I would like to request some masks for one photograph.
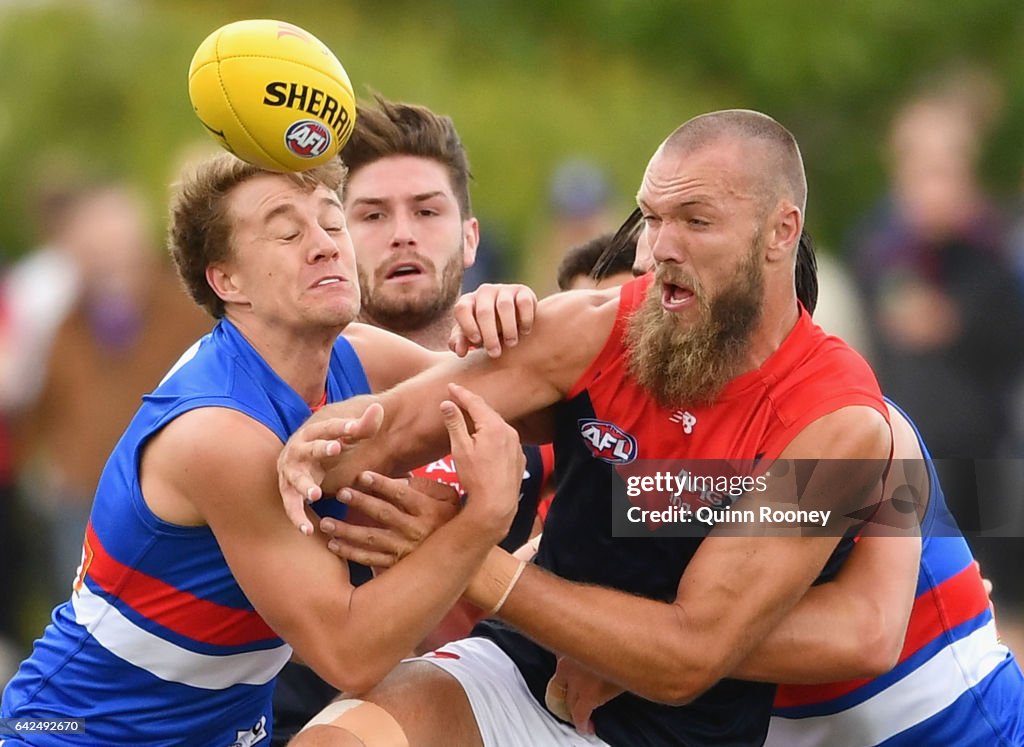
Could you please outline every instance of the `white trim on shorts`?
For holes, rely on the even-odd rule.
[[[536,701],[514,662],[491,640],[479,636],[446,644],[434,652],[409,660],[428,662],[446,671],[458,681],[467,695],[485,747],[611,747],[597,736],[580,735],[573,727],[562,722]]]

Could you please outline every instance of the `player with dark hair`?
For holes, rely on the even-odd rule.
[[[374,106],[361,106],[354,133],[341,154],[349,168],[344,204],[360,279],[363,321],[384,328],[434,351],[447,350],[448,337],[455,323],[454,308],[462,289],[463,270],[473,264],[479,240],[479,225],[471,210],[468,156],[451,119],[420,105],[392,102],[378,96]],[[526,461],[519,510],[508,535],[499,544],[512,551],[528,539],[542,486],[551,471],[550,450],[524,445]],[[455,466],[449,455],[414,470],[414,474],[460,487]],[[509,316],[518,315],[523,334],[528,334],[532,322],[533,298],[520,293],[518,308],[508,308]],[[484,286],[475,293],[476,302],[483,307],[493,306],[496,286]],[[515,343],[516,329],[509,329],[506,344]]]
[[[583,244],[570,248],[563,257],[557,270],[557,282],[560,290],[585,289],[601,289],[620,286],[632,276],[633,255],[636,247],[635,238],[627,244],[623,246],[622,250],[610,255],[612,261],[603,263],[600,278],[596,274],[597,263],[604,257],[611,243],[615,238],[615,234],[609,233],[597,237]]]
[[[378,96],[372,104],[359,106],[355,128],[341,155],[349,170],[342,204],[354,250],[361,295],[360,320],[398,334],[433,351],[447,350],[447,339],[454,324],[454,307],[462,288],[463,270],[473,264],[479,240],[479,223],[472,213],[469,189],[470,174],[467,154],[451,119],[420,105],[392,102]],[[336,690],[299,664],[286,667],[274,696],[276,730],[273,742],[282,744],[335,696]],[[522,448],[526,461],[516,515],[500,546],[513,551],[527,540],[537,512],[541,491],[552,469],[550,449],[527,444]],[[426,651],[467,634],[480,615],[472,605],[457,604],[415,650]],[[413,470],[413,474],[463,490],[452,454],[445,455]],[[517,310],[528,334],[531,309],[526,296],[517,297],[525,304]],[[340,522],[324,526],[340,536],[357,529]],[[361,584],[368,576],[365,566],[352,567],[353,581]],[[493,293],[495,289],[484,287],[479,293]]]

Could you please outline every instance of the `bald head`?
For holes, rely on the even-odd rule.
[[[750,110],[735,109],[719,111],[697,116],[681,125],[664,141],[659,150],[663,151],[688,152],[699,150],[713,143],[729,140],[738,141],[748,148],[757,168],[751,169],[752,185],[765,200],[773,203],[780,199],[788,199],[804,213],[806,205],[807,186],[801,155],[794,137],[787,129],[767,115]]]

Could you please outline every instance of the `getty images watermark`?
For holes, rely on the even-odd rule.
[[[750,460],[639,460],[612,468],[612,527],[614,536],[629,537],[670,536],[702,537],[712,531],[722,536],[840,536],[862,532],[894,536],[917,534],[951,536],[961,531],[969,535],[1024,536],[1024,510],[1019,499],[1024,493],[1024,467],[1019,460],[983,463],[970,460],[941,460],[935,463],[918,460],[776,460],[770,463]],[[957,495],[942,495],[941,486],[944,481],[956,485]]]

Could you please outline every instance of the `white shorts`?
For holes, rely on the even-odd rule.
[[[461,685],[469,700],[485,747],[610,747],[607,743],[595,736],[585,736],[556,718],[534,698],[517,667],[501,648],[487,638],[473,637],[446,644],[436,651],[411,660],[428,662],[451,674]]]

